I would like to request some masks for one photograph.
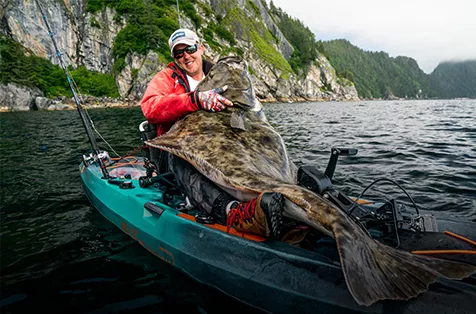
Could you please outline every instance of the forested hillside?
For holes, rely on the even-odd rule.
[[[355,100],[361,98],[435,98],[476,97],[476,61],[440,64],[431,75],[424,74],[414,59],[402,56],[392,57],[385,52],[364,51],[345,40],[322,41],[303,23],[266,0],[180,0],[180,25],[196,30],[206,47],[206,57],[213,60],[228,55],[239,55],[247,60],[259,99],[270,101]],[[176,0],[91,0],[61,1],[40,0],[46,10],[46,14],[69,69],[81,92],[87,95],[127,99],[133,102],[140,100],[150,79],[172,59],[167,42],[169,34],[179,27]],[[35,1],[30,4],[21,0],[10,0],[4,10],[6,16],[0,20],[0,88],[4,95],[17,94],[20,98],[0,97],[0,101],[9,102],[5,107],[21,102],[25,108],[34,108],[32,104],[37,97],[72,96],[46,30]]]
[[[427,76],[418,66],[417,62],[414,59],[406,57],[391,57],[385,52],[373,52],[365,51],[351,44],[349,41],[341,39],[323,42],[323,46],[326,54],[337,72],[354,81],[360,97],[369,98],[387,98],[392,96],[414,98],[423,95],[428,95],[430,91]]]
[[[49,60],[36,56],[32,54],[19,44],[11,39],[0,36],[0,54],[1,58],[0,67],[0,83],[8,84],[13,83],[29,87],[35,87],[42,91],[44,95],[51,97],[65,95],[72,98],[72,93],[70,89],[63,70],[57,65],[52,64]],[[111,74],[105,74],[87,70],[83,65],[75,69],[69,68],[71,75],[84,93],[96,96],[102,96],[119,97],[114,78]]]
[[[360,97],[369,98],[390,98],[394,96],[402,98],[452,98],[461,97],[476,98],[476,61],[456,62],[443,62],[429,75],[422,71],[414,59],[402,56],[392,57],[385,52],[376,52],[366,51],[353,45],[347,40],[342,39],[317,43],[336,70],[338,75],[349,79],[354,82]]]
[[[471,61],[453,62],[444,62],[439,64],[431,74],[430,79],[430,84],[432,91],[434,91],[436,96],[443,98],[452,98],[461,97],[476,98],[476,60]]]
[[[283,34],[294,48],[294,51],[288,61],[292,68],[297,73],[302,72],[306,75],[312,63],[316,60],[318,53],[315,36],[310,29],[297,19],[291,17],[285,12],[275,6],[271,0],[269,9],[271,14],[275,19],[278,26],[281,30]]]

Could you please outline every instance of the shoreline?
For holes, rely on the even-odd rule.
[[[292,104],[296,103],[317,102],[341,102],[364,101],[407,101],[430,100],[476,100],[471,98],[433,99],[400,98],[396,99],[334,99],[330,98],[306,99],[298,97],[291,97],[293,98],[275,99],[257,99],[263,104],[287,103]],[[48,99],[53,103],[45,108],[38,108],[35,106],[31,107],[20,107],[14,108],[3,105],[0,105],[0,113],[11,112],[45,111],[72,110],[77,110],[76,105],[74,101],[69,99],[67,100],[56,100]],[[95,99],[93,100],[87,99],[82,105],[87,109],[110,108],[140,107],[140,100],[127,100],[117,99],[99,100]]]
[[[13,108],[5,105],[0,105],[0,112],[11,112],[44,111],[71,110],[76,110],[76,103],[71,99],[63,99],[59,100],[53,99],[48,99],[49,105],[41,107],[34,105]],[[140,100],[107,99],[91,99],[90,97],[80,104],[87,109],[108,108],[115,108],[136,107],[140,106]],[[294,98],[276,99],[262,99],[258,98],[259,101],[264,104],[273,103],[294,103],[315,102],[338,101],[358,101],[361,99],[338,100],[318,98],[320,99],[308,99],[293,97]]]

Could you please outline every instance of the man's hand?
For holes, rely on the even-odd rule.
[[[227,85],[222,88],[216,88],[212,90],[202,92],[198,92],[198,96],[201,108],[211,112],[215,112],[223,110],[229,106],[233,106],[232,102],[219,94],[223,93],[227,89]]]

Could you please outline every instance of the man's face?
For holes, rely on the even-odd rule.
[[[189,53],[184,50],[183,55],[179,58],[175,58],[175,61],[178,66],[186,72],[189,76],[193,77],[193,76],[201,74],[203,70],[202,67],[202,56],[204,52],[204,48],[202,44],[198,44],[197,43],[198,47],[197,51],[193,53]],[[184,49],[189,45],[183,44],[179,44],[174,47],[174,52],[179,50]]]

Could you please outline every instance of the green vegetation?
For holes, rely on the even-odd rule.
[[[257,17],[261,16],[260,15],[260,11],[256,4],[253,1],[249,0],[248,0],[248,4],[252,9]]]
[[[222,39],[227,40],[232,48],[236,43],[235,39],[232,33],[227,30],[223,25],[214,23],[210,23],[206,28],[202,29],[204,36],[205,41],[209,44],[212,49],[218,51],[226,49],[219,44],[214,38],[215,34]]]
[[[171,60],[170,53],[168,46],[168,38],[172,32],[178,28],[178,18],[176,10],[176,0],[152,0],[148,1],[140,0],[117,0],[113,1],[105,0],[87,0],[87,11],[93,13],[97,12],[108,6],[115,9],[117,16],[116,20],[119,21],[123,16],[128,23],[119,33],[115,39],[113,49],[113,54],[115,61],[113,68],[115,74],[119,73],[125,67],[125,57],[132,52],[137,52],[141,54],[145,54],[150,50],[156,51],[161,59]],[[191,0],[180,0],[181,10],[194,22],[197,27],[200,25],[201,21],[194,8]]]
[[[92,27],[100,28],[100,25],[98,21],[97,21],[93,16],[90,21],[91,28]]]
[[[349,70],[346,69],[342,72],[336,72],[338,77],[349,80],[350,81],[354,82],[355,78],[353,73]]]
[[[233,34],[227,30],[224,26],[220,24],[210,23],[209,26],[219,37],[227,41],[231,45],[235,45],[236,43],[235,39]]]
[[[335,40],[322,43],[321,48],[328,56],[330,62],[339,76],[353,81],[360,96],[367,98],[385,98],[391,95],[399,97],[416,97],[420,89],[424,95],[428,95],[430,90],[427,76],[418,66],[415,60],[407,57],[399,57],[395,58],[391,57],[385,52],[371,52],[365,51],[353,45],[346,40]]]
[[[125,67],[125,57],[132,52],[137,52],[141,54],[145,54],[150,50],[156,51],[165,59],[171,60],[168,44],[168,38],[170,34],[178,28],[177,16],[174,8],[175,0],[156,0],[152,1],[134,0],[126,0],[110,1],[102,0],[107,5],[111,5],[116,11],[118,15],[126,17],[127,25],[119,33],[115,39],[113,50],[113,55],[115,59],[114,69],[114,73],[118,73]]]
[[[115,62],[113,66],[113,74],[117,74],[126,66],[125,57],[132,52],[137,52],[144,55],[150,50],[157,52],[160,60],[167,62],[171,61],[170,51],[168,45],[168,39],[171,33],[178,28],[178,18],[176,10],[176,0],[117,0],[113,1],[107,0],[86,0],[86,10],[92,14],[97,13],[107,7],[113,8],[116,12],[115,22],[119,22],[125,19],[127,24],[118,34],[115,39],[113,49],[113,55]],[[20,45],[2,38],[2,61],[1,66],[2,70],[1,79],[3,83],[13,82],[22,85],[39,87],[47,96],[70,95],[68,86],[61,68],[52,64],[47,60],[34,56],[28,57],[24,55],[23,49]],[[118,97],[118,92],[112,75],[88,72],[85,68],[79,68],[70,72],[83,92],[96,96],[105,96]],[[201,19],[197,14],[193,4],[196,0],[180,0],[181,11],[192,20],[198,28],[201,23]],[[227,40],[232,44],[235,44],[233,35],[220,25],[215,25],[214,30],[218,36]],[[89,23],[93,27],[100,27],[98,20],[93,15]],[[212,12],[208,5],[201,4],[202,9]]]
[[[346,40],[316,41],[315,36],[302,22],[291,17],[280,9],[275,7],[272,0],[268,6],[265,0],[260,0],[283,34],[295,49],[287,61],[275,47],[279,42],[266,27],[261,18],[259,6],[252,0],[245,1],[247,16],[242,7],[238,7],[234,1],[224,0],[217,3],[220,12],[227,12],[227,16],[217,16],[207,2],[195,0],[179,0],[182,17],[187,16],[201,33],[211,48],[223,55],[231,53],[244,56],[244,49],[248,49],[264,62],[272,66],[284,80],[294,73],[304,76],[320,54],[326,57],[334,68],[341,84],[350,85],[353,81],[360,96],[367,98],[383,98],[391,96],[416,98],[416,96],[445,98],[462,97],[476,97],[476,61],[440,64],[431,75],[424,74],[414,59],[406,57],[390,57],[386,52],[369,52],[354,46]],[[83,67],[69,70],[82,92],[91,95],[117,97],[118,93],[113,76],[121,72],[126,65],[126,56],[133,52],[145,55],[150,51],[155,51],[160,61],[166,63],[172,60],[168,45],[168,39],[171,33],[178,28],[178,19],[175,0],[86,0],[86,10],[91,13],[90,26],[101,28],[97,14],[107,7],[113,8],[116,13],[114,21],[118,23],[127,22],[115,38],[112,51],[114,60],[113,74],[92,73]],[[48,96],[71,95],[70,91],[61,68],[42,58],[27,53],[22,46],[4,37],[0,37],[0,83],[10,83],[39,88]],[[235,36],[250,44],[246,47],[237,47]],[[133,69],[132,76],[136,77],[139,69]],[[196,8],[203,13],[203,17],[197,14]],[[329,90],[331,86],[324,86],[323,91]],[[203,28],[204,20],[206,16],[207,26]],[[221,45],[222,40],[228,43]],[[250,68],[251,74],[256,72]]]
[[[208,27],[203,29],[202,30],[202,34],[203,32],[204,39],[212,49],[219,51],[221,46],[214,38],[214,32],[212,28]]]
[[[469,60],[471,61],[453,62],[444,62],[439,64],[430,75],[430,84],[432,92],[432,95],[440,98],[452,98],[461,97],[476,98],[476,60]]]
[[[222,56],[227,55],[232,55],[232,54],[243,57],[244,56],[244,52],[241,48],[237,47],[224,47],[223,49],[222,47],[221,54]]]
[[[207,18],[212,18],[214,16],[214,12],[212,8],[207,3],[201,2],[196,2],[196,6],[197,4],[201,9]]]
[[[91,13],[95,13],[101,10],[105,7],[106,2],[101,0],[87,0],[86,3],[86,11]]]
[[[292,18],[286,13],[282,11],[282,9],[275,7],[271,0],[270,7],[270,13],[271,13],[278,17],[278,27],[286,38],[291,44],[295,50],[288,61],[295,73],[299,73],[300,69],[306,74],[309,70],[310,66],[318,56],[318,51],[315,39],[315,35],[300,21]]]
[[[198,28],[201,26],[201,21],[202,23],[200,16],[197,15],[194,5],[190,2],[187,2],[183,1],[179,4],[181,5],[180,9],[191,19],[194,24],[195,27]]]
[[[327,50],[326,52],[324,44],[320,39],[316,44],[316,48],[325,58],[329,60],[330,59],[328,53],[327,55]]]
[[[267,29],[261,20],[257,21],[253,18],[246,16],[243,10],[236,7],[236,8],[229,10],[222,23],[226,23],[226,26],[242,38],[248,41],[250,45],[262,60],[274,66],[277,70],[281,72],[281,77],[287,79],[292,72],[293,72],[291,67],[281,54],[274,48],[272,44],[275,40],[271,34]]]
[[[0,62],[0,82],[6,84],[11,83],[31,87],[37,86],[46,96],[51,97],[63,95],[72,96],[71,92],[63,71],[59,66],[53,64],[48,60],[32,55],[26,56],[23,47],[10,39],[4,37],[0,37],[0,57],[2,62]],[[119,95],[114,79],[112,75],[90,72],[83,67],[76,69],[70,69],[70,74],[78,86],[79,90],[83,93],[94,96],[99,96],[118,97]]]
[[[367,98],[386,98],[392,96],[413,98],[417,97],[434,98],[448,98],[463,97],[476,98],[476,61],[456,62],[448,62],[442,63],[429,75],[425,74],[419,67],[416,61],[412,58],[400,56],[391,58],[386,52],[375,52],[365,51],[353,45],[346,40],[334,40],[325,42],[318,42],[318,50],[327,57],[341,79],[347,79],[355,83],[359,96]]]
[[[250,66],[248,66],[248,70],[249,74],[256,76],[257,76],[257,74],[255,70]]]
[[[73,70],[70,66],[69,71],[71,76],[74,80],[78,87],[80,92],[86,94],[94,96],[98,96],[119,97],[119,93],[113,76],[109,74],[104,74],[96,72],[89,71],[84,67],[79,67]]]

